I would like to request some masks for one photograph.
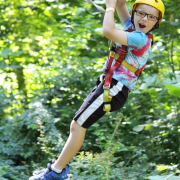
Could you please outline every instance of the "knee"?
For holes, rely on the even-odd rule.
[[[70,132],[73,132],[78,130],[78,126],[79,124],[75,121],[73,119],[72,123],[71,121]]]
[[[70,130],[71,134],[73,132],[80,131],[81,129],[86,130],[81,126],[77,123],[77,122],[73,120],[71,123]]]

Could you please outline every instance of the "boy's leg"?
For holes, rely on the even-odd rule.
[[[65,167],[66,164],[68,164],[70,160],[74,157],[81,147],[84,141],[86,130],[86,129],[81,126],[75,121],[73,120],[71,124],[70,130],[70,134],[64,147],[59,157],[53,165],[54,168],[61,170]]]

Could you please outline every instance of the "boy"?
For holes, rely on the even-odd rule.
[[[161,0],[136,0],[133,6],[132,16],[131,17],[126,6],[126,0],[106,0],[106,11],[103,23],[103,32],[104,36],[113,41],[116,42],[110,54],[109,58],[105,64],[103,70],[106,74],[105,81],[101,80],[104,78],[98,78],[97,85],[88,96],[76,114],[71,124],[69,137],[58,159],[53,164],[48,167],[47,171],[42,171],[36,175],[32,176],[29,180],[59,180],[68,179],[69,168],[67,165],[72,158],[76,155],[83,143],[87,127],[89,127],[104,115],[108,111],[116,111],[122,107],[128,98],[128,92],[132,90],[136,84],[139,73],[144,69],[151,49],[151,41],[149,37],[153,37],[147,33],[158,28],[162,20],[164,13],[164,6]],[[116,8],[119,17],[121,21],[125,26],[125,30],[130,29],[134,30],[131,32],[124,31],[115,29],[114,12],[114,8]],[[107,96],[103,97],[103,92],[107,92]],[[120,63],[117,67],[116,65],[120,58]],[[128,52],[122,54],[123,50]],[[123,59],[118,57],[123,57]],[[126,45],[128,49],[127,51]]]

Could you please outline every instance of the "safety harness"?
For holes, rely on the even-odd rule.
[[[112,81],[112,77],[113,71],[117,68],[122,65],[126,68],[132,72],[137,76],[139,76],[144,67],[138,69],[129,64],[124,60],[127,53],[127,46],[123,45],[122,46],[120,50],[121,51],[116,52],[115,48],[116,46],[114,42],[114,45],[111,46],[109,56],[109,60],[107,68],[105,70],[106,74],[105,72],[104,89],[104,93],[103,97],[104,105],[104,111],[108,111],[107,112],[111,110],[111,105],[112,95],[110,95],[110,86]],[[96,7],[100,12],[105,13],[106,11],[105,9],[101,7],[96,4],[91,0],[85,0]],[[146,35],[152,40],[151,43],[152,46],[153,44],[153,35],[148,33]],[[111,65],[113,61],[114,58],[116,60],[115,64],[111,67]],[[132,32],[133,31],[132,29],[128,29],[128,32]]]
[[[142,68],[138,69],[129,64],[124,60],[127,53],[127,46],[123,45],[122,46],[120,49],[120,51],[116,52],[115,47],[116,47],[115,43],[111,43],[111,45],[109,55],[109,59],[107,67],[105,70],[104,90],[103,100],[104,102],[104,111],[109,112],[111,109],[111,104],[112,96],[110,93],[110,87],[112,80],[113,71],[117,68],[122,65],[126,68],[132,72],[137,76],[139,76],[144,68],[144,65]],[[151,34],[147,34],[148,37],[152,40],[151,43],[153,46],[153,35]],[[114,58],[116,61],[114,65],[112,66],[111,67]],[[133,31],[132,29],[128,29],[128,32],[132,32]]]

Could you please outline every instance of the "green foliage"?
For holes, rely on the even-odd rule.
[[[176,83],[178,84],[170,85],[166,85],[167,88],[169,88],[169,92],[170,94],[175,96],[180,97],[180,92],[179,94],[180,90],[180,83]]]
[[[77,0],[68,2],[63,0],[59,1],[51,0],[31,1],[17,0],[0,1],[1,13],[0,36],[0,143],[0,180],[28,179],[34,169],[45,167],[47,162],[58,156],[68,136],[70,123],[75,113],[94,85],[97,77],[100,73],[108,54],[107,41],[101,34],[103,15],[97,12],[95,8],[83,1]],[[164,0],[166,8],[165,17],[158,31],[155,31],[155,43],[145,71],[139,79],[134,91],[129,94],[129,99],[123,109],[119,112],[108,114],[88,129],[85,141],[80,152],[71,163],[74,179],[106,180],[111,179],[129,180],[158,179],[178,179],[180,175],[179,170],[179,163],[180,99],[180,60],[180,41],[179,37],[180,31],[179,22],[180,16],[178,12],[180,5],[177,1]],[[102,1],[96,1],[101,5],[105,7]],[[129,10],[133,2],[130,2]],[[123,28],[120,24],[117,28]]]

